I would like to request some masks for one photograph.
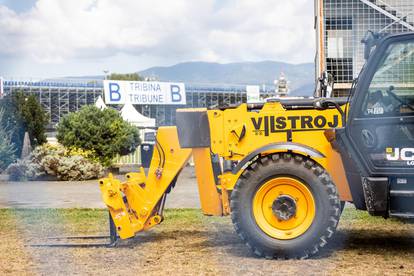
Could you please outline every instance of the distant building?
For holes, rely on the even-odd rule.
[[[70,113],[78,110],[85,105],[94,105],[99,98],[103,96],[103,85],[102,80],[85,81],[64,79],[57,81],[4,80],[4,94],[11,94],[17,92],[22,92],[30,95],[34,95],[47,113],[49,124],[49,129],[54,129],[61,118]],[[186,106],[166,105],[136,105],[136,110],[146,117],[155,118],[157,126],[175,125],[175,121],[176,109],[186,107],[208,107],[220,105],[223,106],[244,103],[247,97],[246,92],[246,86],[241,85],[195,84],[186,84]],[[267,97],[274,93],[272,88],[263,87],[260,91],[261,97]]]
[[[364,46],[361,42],[368,30],[375,32],[388,33],[397,33],[401,32],[414,31],[414,0],[315,0],[315,20],[316,40],[317,50],[315,59],[316,69],[316,76],[320,76],[321,72],[326,70],[334,75],[335,81],[335,86],[334,95],[338,96],[347,94],[354,78],[357,77],[364,63]]]
[[[279,79],[274,81],[275,87],[275,92],[277,97],[284,97],[288,96],[289,92],[288,82],[285,77],[284,73],[281,73]]]
[[[48,128],[54,128],[61,118],[68,114],[78,110],[85,105],[93,105],[100,96],[102,96],[102,81],[98,82],[86,81],[43,81],[21,80],[9,80],[5,79],[3,83],[5,95],[17,92],[22,92],[28,95],[34,95],[47,114],[49,124]]]

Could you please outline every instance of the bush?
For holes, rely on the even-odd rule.
[[[81,156],[77,155],[75,156],[46,156],[42,161],[41,165],[47,174],[56,176],[60,180],[84,180],[95,179],[103,175],[103,167],[99,163],[93,162]]]
[[[74,148],[67,149],[60,145],[55,145],[45,144],[41,146],[38,146],[28,158],[24,160],[20,160],[8,167],[7,172],[12,180],[33,180],[43,175],[48,175],[55,176],[59,180],[71,180],[76,181],[94,179],[103,176],[104,168],[93,158],[95,158],[92,152]]]
[[[110,166],[113,159],[117,154],[124,155],[128,154],[134,151],[140,143],[139,134],[138,129],[130,124],[124,121],[120,115],[116,110],[110,109],[101,110],[94,106],[85,106],[77,112],[71,113],[60,121],[57,128],[58,133],[57,138],[61,144],[68,148],[74,147],[93,152],[103,166]]]
[[[10,180],[17,181],[35,180],[37,178],[43,175],[44,175],[44,173],[40,165],[33,162],[29,159],[20,160],[20,159],[14,163],[8,166],[7,170],[6,171],[9,176]]]

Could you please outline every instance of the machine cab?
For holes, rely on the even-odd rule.
[[[347,129],[347,135],[357,153],[367,176],[382,175],[401,175],[414,174],[414,34],[401,34],[384,38],[378,45],[369,59],[365,68],[361,73],[351,104]]]
[[[414,217],[414,158],[414,33],[404,33],[385,37],[376,42],[366,64],[360,74],[353,91],[346,127],[337,133],[337,139],[345,165],[348,164],[347,175],[355,205],[361,209],[367,208],[372,214],[391,215],[402,217]],[[376,206],[370,204],[375,202]]]

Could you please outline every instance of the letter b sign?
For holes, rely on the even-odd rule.
[[[109,83],[109,89],[110,101],[120,101],[121,99],[120,88],[119,84],[115,83]]]
[[[181,93],[180,95],[180,91],[181,91],[179,86],[177,85],[172,85],[170,86],[171,96],[171,101],[174,102],[181,102],[182,98]]]

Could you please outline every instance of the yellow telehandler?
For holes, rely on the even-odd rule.
[[[358,78],[354,82],[348,98],[328,98],[329,78],[321,78],[321,97],[314,99],[274,100],[259,104],[245,104],[207,109],[177,109],[177,126],[159,128],[156,137],[156,143],[150,167],[148,172],[128,173],[124,183],[110,175],[99,182],[103,200],[108,207],[112,219],[113,233],[123,239],[134,237],[136,233],[150,229],[163,221],[163,209],[167,196],[175,186],[177,177],[192,155],[194,161],[202,212],[206,215],[222,216],[231,215],[235,230],[240,237],[256,255],[268,258],[306,258],[319,252],[334,235],[345,202],[352,202],[357,209],[366,210],[371,214],[386,217],[414,218],[414,33],[407,33],[382,37],[369,35],[365,41],[367,61]]]

